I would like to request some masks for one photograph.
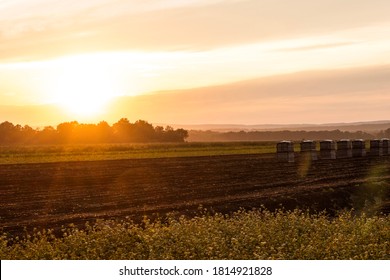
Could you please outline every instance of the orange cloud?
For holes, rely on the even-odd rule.
[[[7,5],[0,12],[0,60],[24,60],[42,58],[72,53],[127,50],[175,50],[179,49],[198,50],[245,44],[273,39],[284,39],[299,36],[315,35],[388,21],[388,12],[390,8],[390,2],[377,0],[371,1],[331,1],[327,0],[315,1],[308,0],[292,1],[260,1],[256,0],[238,1],[177,1],[173,0],[159,1],[110,1],[106,0],[90,1],[55,1],[40,0],[34,1],[6,1]]]

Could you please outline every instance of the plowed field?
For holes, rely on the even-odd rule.
[[[345,208],[354,208],[360,210],[390,212],[390,157],[370,157],[312,161],[298,157],[295,163],[276,162],[274,154],[248,155],[118,160],[4,165],[0,165],[0,227],[9,232],[19,231],[25,227],[29,229],[35,227],[55,228],[70,223],[83,224],[87,221],[93,221],[97,218],[122,218],[128,215],[136,220],[146,214],[173,212],[190,215],[201,205],[206,208],[225,213],[239,209],[265,206],[272,209],[282,206],[289,210],[298,207],[331,212]]]

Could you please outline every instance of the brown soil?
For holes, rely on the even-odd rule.
[[[273,155],[244,155],[150,159],[136,159],[107,161],[4,165],[0,165],[0,228],[7,232],[19,232],[25,227],[29,229],[36,227],[54,228],[71,223],[80,225],[98,218],[122,218],[128,216],[136,220],[144,215],[159,214],[175,211],[180,214],[192,215],[200,205],[214,211],[226,213],[242,208],[249,209],[263,205],[270,209],[280,208],[293,209],[297,207],[320,211],[325,209],[331,214],[343,208],[390,213],[390,157],[370,157],[330,160],[311,161],[298,157],[295,163],[277,162]]]

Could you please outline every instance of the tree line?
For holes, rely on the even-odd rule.
[[[25,145],[32,144],[81,144],[104,143],[138,143],[161,142],[184,142],[188,135],[188,131],[183,129],[175,129],[169,126],[164,127],[160,126],[154,126],[146,121],[141,120],[131,123],[127,118],[122,118],[111,126],[106,121],[102,121],[97,124],[83,124],[76,121],[60,123],[55,127],[47,126],[42,129],[35,129],[27,125],[23,126],[6,121],[0,124],[0,144],[7,145],[21,144]]]
[[[318,140],[331,139],[335,140],[344,139],[365,139],[386,138],[390,138],[390,127],[389,129],[377,132],[378,133],[369,133],[361,131],[355,131],[357,132],[335,130],[317,131],[291,131],[287,130],[281,131],[247,131],[225,132],[205,131],[193,130],[189,131],[189,136],[188,141],[201,142],[211,142],[234,141],[270,141],[291,140],[295,141],[308,140]]]

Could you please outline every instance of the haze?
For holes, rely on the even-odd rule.
[[[107,1],[2,0],[0,4],[0,121],[45,125],[76,119],[80,121],[116,121],[118,117],[127,117],[131,120],[143,118],[150,122],[190,124],[203,123],[230,123],[251,124],[274,123],[318,123],[387,120],[390,104],[390,2],[385,0],[316,0],[283,1],[279,0],[199,0],[195,1],[157,0]]]

